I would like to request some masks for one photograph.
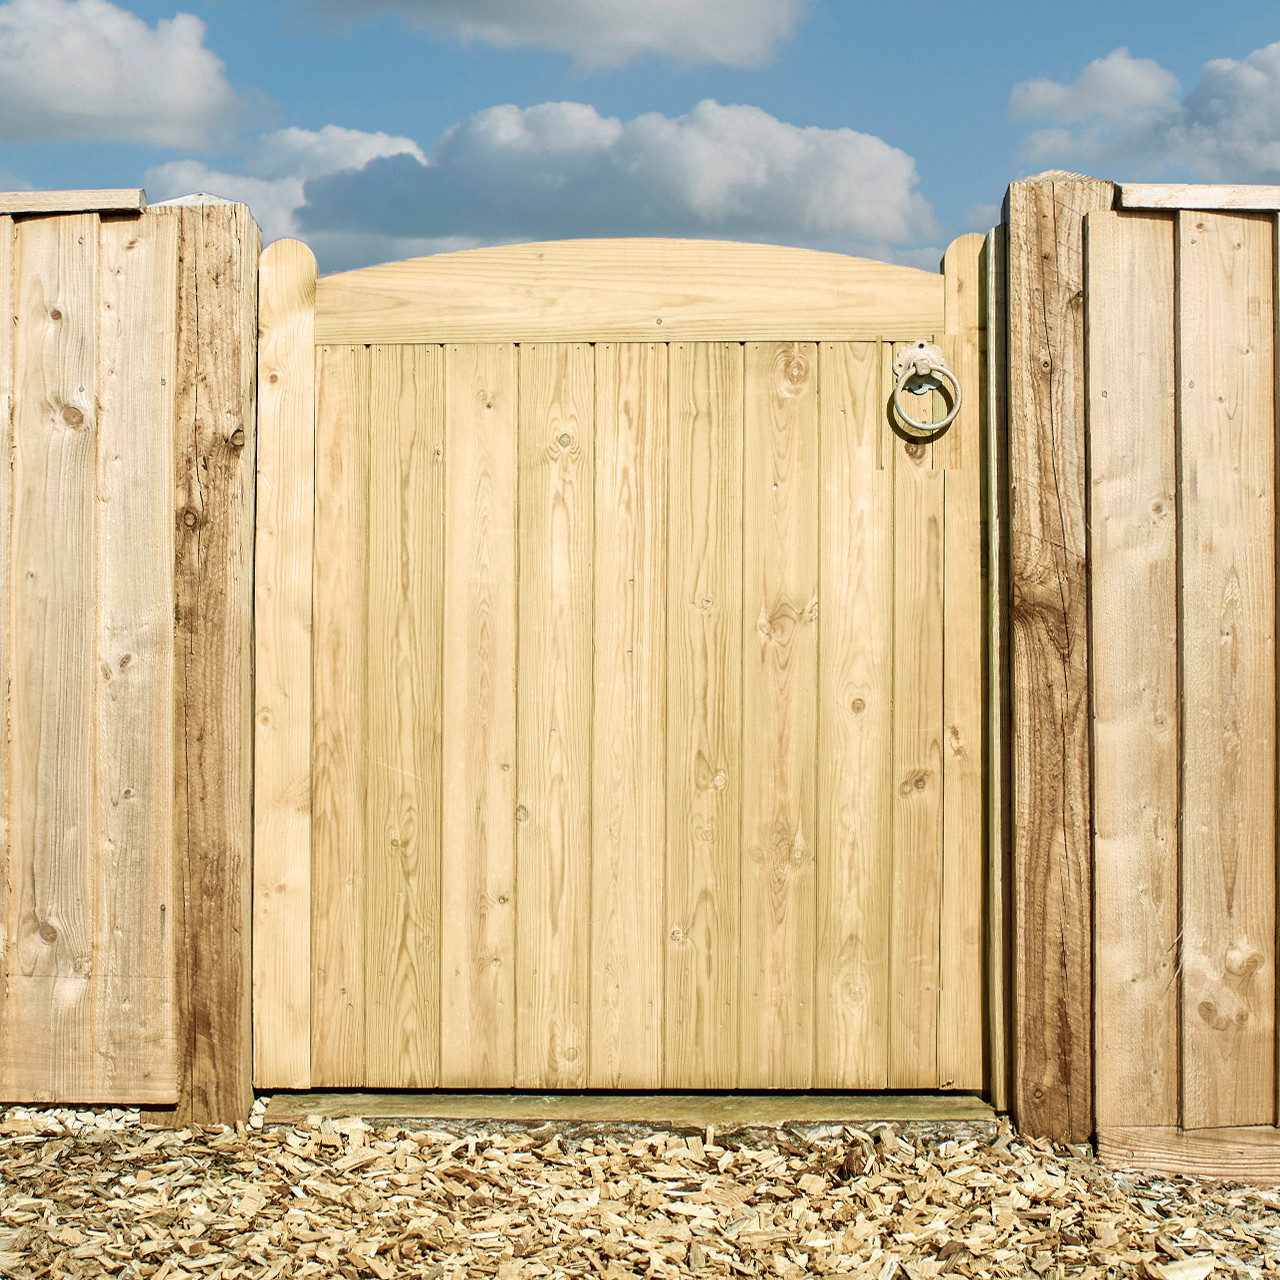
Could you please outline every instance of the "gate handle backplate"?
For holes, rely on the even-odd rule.
[[[903,348],[894,360],[893,369],[897,377],[892,402],[902,425],[911,435],[930,437],[940,432],[954,420],[961,408],[962,393],[958,378],[947,366],[942,351],[937,345],[921,340]],[[904,389],[916,395],[922,395],[940,388],[944,379],[950,383],[954,393],[952,405],[944,418],[937,422],[927,424],[916,421],[904,410],[901,398]]]

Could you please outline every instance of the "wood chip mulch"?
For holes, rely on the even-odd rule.
[[[302,1128],[263,1126],[261,1099],[249,1126],[171,1131],[141,1126],[133,1115],[11,1110],[0,1121],[0,1274],[18,1279],[104,1276],[220,1280],[314,1277],[439,1278],[698,1276],[797,1277],[842,1274],[891,1280],[944,1276],[1180,1280],[1280,1274],[1280,1193],[1188,1178],[1110,1173],[1082,1149],[1023,1141],[1004,1126],[992,1142],[941,1126],[844,1127],[820,1140],[785,1131],[689,1136],[595,1128],[590,1135],[514,1129],[448,1132],[312,1119]]]

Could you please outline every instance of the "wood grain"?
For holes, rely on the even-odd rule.
[[[533,341],[850,340],[889,331],[930,332],[941,327],[943,304],[941,276],[910,268],[797,248],[709,241],[649,239],[569,241],[485,248],[376,266],[323,278],[316,294],[318,342]]]
[[[1177,215],[1177,350],[1180,404],[1180,440],[1183,740],[1182,817],[1182,1124],[1187,1129],[1275,1123],[1276,785],[1274,329],[1271,221],[1263,216],[1184,212]]]
[[[140,213],[148,207],[143,189],[128,188],[122,189],[67,190],[0,192],[0,216],[94,213]]]
[[[667,816],[664,1035],[663,1057],[664,1087],[734,1088],[738,1082],[739,978],[737,952],[741,838],[740,811],[743,781],[741,680],[743,644],[742,583],[743,351],[741,344],[673,342],[668,351],[669,416],[667,602]]]
[[[743,744],[741,924],[739,1087],[806,1088],[812,1082],[815,904],[815,820],[818,544],[817,347],[810,343],[747,343],[744,354],[743,622]]]
[[[984,396],[986,404],[986,454],[984,460],[983,514],[986,525],[985,549],[987,626],[985,656],[988,737],[985,763],[986,781],[988,884],[986,1015],[990,1097],[993,1108],[1008,1111],[1012,1054],[1008,1035],[1013,1023],[1010,999],[1012,991],[1010,929],[1013,915],[1012,836],[1008,749],[1010,738],[1010,684],[1008,676],[1008,513],[1009,509],[1007,395],[1007,234],[1003,225],[989,233],[983,255],[983,315],[986,346],[984,365]]]
[[[368,681],[370,397],[370,349],[353,346],[320,346],[316,353],[316,426],[315,547],[313,597],[313,689],[315,723],[312,748],[311,1075],[314,1085],[346,1086],[362,1083],[366,1072],[364,948],[366,853],[364,837],[369,756]]]
[[[1015,1120],[1027,1133],[1080,1143],[1093,1132],[1089,721],[1087,631],[1082,220],[1086,211],[1111,208],[1115,188],[1110,183],[1053,171],[1013,183],[1007,196],[1010,544],[1011,752],[1015,902],[1014,976],[1015,1054],[1011,1102]]]
[[[94,954],[95,915],[103,907],[97,897],[93,757],[96,583],[94,532],[97,439],[98,219],[92,214],[69,218],[32,220],[18,226],[14,270],[15,314],[19,319],[14,354],[13,633],[18,639],[11,694],[11,856],[7,930],[10,957],[2,1091],[6,1097],[58,1102],[90,1098],[102,1086],[92,1040],[104,958]]]
[[[312,642],[312,589],[315,513],[315,373],[314,312],[317,266],[311,251],[298,241],[285,239],[265,248],[259,265],[258,436],[255,554],[254,930],[254,1084],[260,1088],[309,1088],[311,1075]]]
[[[583,1088],[590,1069],[592,934],[592,608],[595,445],[595,369],[590,344],[526,344],[519,349],[519,665],[517,685],[518,744],[516,829],[517,925],[516,1087]]]
[[[888,1078],[889,917],[892,896],[891,729],[894,651],[893,612],[893,472],[877,468],[883,416],[881,342],[822,344],[819,350],[820,467],[820,545],[818,811],[816,880],[818,911],[815,989],[815,1083],[816,1088],[884,1089]]]
[[[1097,1137],[1098,1157],[1102,1163],[1112,1168],[1220,1179],[1273,1187],[1280,1182],[1280,1133],[1271,1126],[1182,1130],[1175,1127],[1117,1127],[1100,1128]]]
[[[893,887],[890,945],[889,1085],[896,1088],[938,1087],[938,1025],[944,824],[943,698],[944,582],[944,471],[932,465],[934,442],[893,437],[891,472],[894,491],[893,577],[894,690],[892,720]],[[926,396],[908,410],[916,421],[930,423],[934,406]],[[884,352],[885,399],[892,391],[895,346]]]
[[[1118,186],[1117,209],[1208,210],[1280,210],[1280,186],[1271,185],[1217,184],[1165,184],[1123,183]]]
[[[175,854],[183,888],[182,909],[173,923],[178,949],[180,1027],[185,1036],[185,1056],[179,1104],[163,1116],[169,1123],[221,1123],[244,1119],[251,1105],[252,744],[253,740],[252,659],[254,483],[256,404],[256,304],[261,233],[244,205],[158,210],[154,216],[178,219],[178,379],[175,414]]]
[[[455,345],[445,347],[445,466],[446,482],[442,758],[443,915],[441,970],[441,1086],[509,1087],[515,1080],[516,993],[515,876],[517,603],[516,596],[517,405],[516,350],[511,344]]]
[[[967,235],[951,243],[944,258],[947,334],[941,341],[948,363],[960,379],[963,394],[961,411],[943,436],[943,597],[945,610],[943,644],[943,829],[937,1046],[938,1087],[982,1089],[987,1081],[984,1044],[973,1030],[984,1022],[986,943],[984,921],[987,895],[984,841],[984,749],[983,652],[987,621],[983,589],[981,470],[985,402],[982,393],[981,308],[983,235]]]
[[[666,852],[666,605],[667,599],[668,345],[600,343],[596,347],[594,758],[591,841],[591,1050],[589,1084],[596,1088],[661,1088],[663,1081],[662,1048],[664,973],[664,871]]]
[[[1086,215],[1086,368],[1091,467],[1088,514],[1090,523],[1094,785],[1094,902],[1096,1105],[1098,1126],[1177,1125],[1179,1116],[1178,885],[1179,735],[1176,390],[1174,351],[1174,246],[1172,218],[1096,211]]]
[[[377,1087],[433,1087],[439,1078],[441,896],[441,658],[443,599],[444,445],[443,352],[436,346],[373,347],[369,354],[369,476],[366,808],[364,838],[365,1084]]]
[[[176,882],[172,857],[174,746],[171,729],[174,679],[174,527],[171,508],[177,342],[177,227],[174,219],[147,216],[101,222],[99,248],[98,418],[95,541],[97,568],[94,756],[93,959],[98,1008],[91,1052],[99,1066],[97,1096],[164,1103],[178,1098],[175,946],[169,916]]]
[[[15,227],[11,217],[0,216],[0,580],[5,588],[0,604],[0,685],[2,692],[3,730],[0,734],[0,978],[0,1034],[9,1034],[8,982],[13,954],[11,950],[10,882],[17,864],[10,820],[12,793],[10,782],[11,701],[13,664],[17,656],[10,641],[13,629],[12,547],[14,432],[14,341],[15,337],[14,256]],[[9,1073],[0,1066],[0,1080],[7,1084]]]

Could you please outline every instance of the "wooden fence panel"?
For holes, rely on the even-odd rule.
[[[13,851],[8,926],[10,962],[5,1095],[64,1100],[91,1098],[103,1088],[92,1048],[104,957],[94,957],[95,873],[93,744],[96,583],[94,539],[97,443],[98,216],[83,215],[20,222],[15,251],[15,314],[20,318],[14,353],[13,629],[19,644],[11,717]]]
[[[667,783],[666,659],[668,427],[668,346],[656,343],[602,344],[596,345],[594,672],[590,970],[592,975],[589,1084],[597,1088],[651,1087],[662,1079]]]
[[[517,963],[516,1087],[582,1088],[588,1080],[591,982],[592,651],[596,426],[594,352],[588,343],[526,344],[518,349],[519,555],[518,604],[516,879]]]
[[[819,655],[819,757],[817,874],[818,934],[815,1012],[815,1083],[826,1088],[881,1089],[889,1081],[889,985],[890,917],[893,892],[891,766],[894,641],[893,618],[894,472],[882,464],[882,342],[822,344],[819,351],[821,489]]]
[[[738,1084],[745,1088],[809,1088],[813,1061],[813,952],[807,942],[815,936],[815,831],[818,524],[817,413],[817,350],[815,344],[748,344],[744,354],[743,612],[743,713],[742,865],[739,913],[741,968]]]
[[[443,842],[450,852],[444,863],[442,897],[448,929],[442,932],[442,1026],[441,1085],[514,1084],[516,1069],[516,909],[515,898],[517,598],[516,593],[517,400],[516,349],[512,344],[452,345],[445,346],[445,617],[451,620],[443,642]]]
[[[1097,1122],[1100,1128],[1128,1124],[1175,1125],[1179,1114],[1178,938],[1179,764],[1176,388],[1174,340],[1174,219],[1091,211],[1086,217],[1087,389],[1091,459],[1090,499],[1094,777],[1095,1020]]]
[[[370,349],[360,346],[327,346],[317,349],[314,619],[313,857],[311,934],[312,986],[311,1080],[316,1087],[361,1084],[365,1078],[364,841],[368,723],[367,719],[369,391]]]
[[[943,530],[943,835],[940,916],[937,1079],[942,1088],[984,1077],[985,1045],[972,1034],[972,1011],[986,1002],[985,949],[1001,946],[999,935],[985,928],[984,905],[987,893],[983,834],[985,739],[983,652],[988,623],[982,583],[983,565],[981,485],[985,415],[981,312],[983,236],[967,235],[949,246],[944,261],[946,296],[944,353],[964,388],[960,414],[944,436]]]
[[[1183,1123],[1187,1129],[1275,1122],[1276,782],[1275,673],[1275,370],[1271,220],[1263,216],[1185,212],[1177,214],[1177,350],[1180,385],[1184,718],[1182,899]]]
[[[260,265],[257,519],[255,549],[254,1083],[297,1089],[310,1087],[312,803],[312,567],[315,520],[315,371],[314,318],[317,266],[311,251],[297,240],[279,240],[264,250]]]
[[[743,644],[742,553],[743,351],[742,344],[675,342],[669,352],[669,418],[670,424],[666,711],[668,730],[666,882],[664,1084],[698,1088],[732,1088],[737,1082],[739,978],[735,937],[741,873],[742,707],[741,677]]]
[[[441,646],[443,630],[443,355],[439,346],[375,346],[371,350],[369,381],[369,502],[366,805],[364,871],[365,1082],[372,1087],[430,1087],[438,1080],[441,904],[440,753]]]

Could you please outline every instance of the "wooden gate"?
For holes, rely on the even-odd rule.
[[[314,260],[296,241],[273,244],[263,259],[257,593],[255,1082],[259,1087],[714,1088],[986,1088],[991,1078],[985,841],[980,306],[978,236],[951,248],[943,275],[802,250],[678,241],[556,243],[443,255],[315,280]],[[964,384],[965,410],[932,444],[912,442],[889,426],[893,344],[937,336]]]

